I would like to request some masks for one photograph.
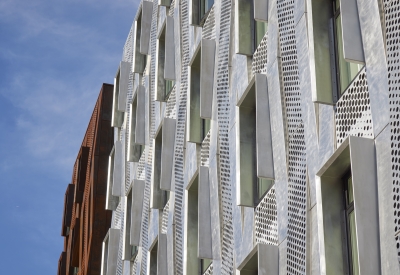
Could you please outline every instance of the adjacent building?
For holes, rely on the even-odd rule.
[[[109,158],[107,189],[105,208],[112,211],[111,225],[103,241],[102,275],[196,274],[345,274],[356,275],[399,274],[400,236],[400,175],[399,171],[400,141],[400,2],[395,0],[143,0],[140,4],[123,50],[122,59],[116,68],[111,125],[114,129],[114,142]]]
[[[112,212],[105,209],[107,181],[107,175],[108,159],[114,140],[114,129],[110,126],[112,114],[113,85],[107,84],[103,84],[101,89],[80,148],[73,168],[72,179],[66,190],[64,202],[64,210],[61,230],[61,234],[64,238],[64,249],[60,256],[58,267],[58,275],[100,275],[101,271],[101,264],[102,242],[111,224],[111,220]]]

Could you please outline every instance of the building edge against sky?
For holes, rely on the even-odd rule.
[[[112,211],[111,225],[102,243],[101,274],[364,274],[399,274],[400,233],[399,170],[398,161],[400,136],[399,123],[399,85],[400,77],[399,36],[400,2],[392,0],[183,0],[141,1],[123,51],[121,63],[116,66],[111,123],[114,128],[114,144],[109,155],[105,208]]]
[[[61,234],[64,238],[64,247],[59,259],[58,268],[58,275],[71,275],[75,274],[86,275],[91,275],[100,274],[101,268],[101,253],[102,242],[111,224],[111,220],[112,212],[105,209],[107,178],[108,157],[113,146],[114,134],[113,130],[111,126],[113,85],[107,84],[103,84],[97,100],[84,137],[73,168],[71,183],[67,187],[65,195]]]

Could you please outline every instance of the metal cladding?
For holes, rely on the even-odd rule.
[[[174,25],[174,18],[170,16],[166,17],[165,50],[165,55],[164,74],[164,78],[168,80],[174,80],[176,79],[175,72],[175,46]]]
[[[120,230],[118,257],[113,259],[117,275],[128,274],[224,274],[400,274],[400,188],[399,157],[400,153],[399,46],[400,1],[352,0],[249,0],[179,1],[142,1],[123,50],[122,64],[130,64],[126,100],[121,92],[114,93],[112,124],[115,130],[113,151],[110,156],[107,208],[113,210],[111,228]],[[102,266],[110,264],[104,256]]]

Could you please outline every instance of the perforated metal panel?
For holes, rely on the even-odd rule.
[[[389,91],[391,138],[392,174],[393,192],[394,233],[398,254],[397,256],[400,258],[400,169],[399,165],[400,147],[400,122],[399,124],[400,109],[400,55],[399,57],[400,47],[399,39],[400,35],[400,0],[385,0],[386,41],[387,60],[388,66]]]
[[[232,185],[230,177],[229,133],[230,108],[229,67],[230,33],[231,19],[231,0],[221,0],[221,15],[219,24],[220,28],[218,53],[217,80],[217,107],[218,105],[217,115],[219,126],[218,130],[219,148],[220,190],[222,202],[222,263],[221,274],[233,274],[233,251],[234,243],[232,217]]]
[[[257,73],[266,73],[267,65],[267,51],[268,33],[266,33],[257,48],[253,55],[252,66],[252,73],[253,75]]]
[[[278,233],[276,200],[275,187],[272,187],[258,205],[255,209],[255,231],[256,243],[260,243],[274,245],[278,245]]]
[[[162,219],[162,224],[161,233],[163,234],[167,234],[168,224],[169,211],[169,207],[170,201],[168,201],[165,206],[163,210]]]
[[[288,274],[306,274],[306,230],[307,196],[306,173],[306,151],[303,126],[302,121],[301,94],[299,84],[299,71],[298,67],[295,34],[294,9],[294,0],[277,0],[277,9],[279,32],[279,40],[280,44],[283,90],[285,102],[286,123],[288,138],[288,217],[287,240],[287,269]]]
[[[203,274],[204,275],[212,275],[213,273],[213,263],[211,263],[209,267],[207,269]]]
[[[168,98],[166,109],[166,112],[165,117],[176,119],[176,87],[174,87],[170,94]]]
[[[338,101],[336,105],[337,107],[335,116],[336,120],[336,131],[337,145],[339,146],[345,139],[348,135],[355,136],[374,138],[373,137],[372,118],[371,113],[370,103],[367,80],[365,71],[365,67],[354,80]]]
[[[207,166],[209,165],[209,161],[210,139],[210,131],[209,131],[203,141],[201,145],[201,166]]]
[[[202,33],[202,38],[209,39],[215,39],[215,16],[214,12],[215,6],[213,6],[210,11],[205,22],[203,26]]]
[[[184,244],[184,155],[183,153],[185,137],[186,113],[187,96],[188,88],[188,76],[189,54],[189,10],[188,1],[181,1],[181,49],[182,56],[181,71],[181,77],[180,90],[177,109],[177,118],[175,142],[175,153],[174,157],[175,165],[175,169],[174,173],[175,177],[175,199],[174,216],[176,224],[175,229],[175,273],[179,275],[183,274]]]
[[[175,4],[176,2],[177,1],[173,0],[171,2],[169,13],[169,16],[173,17],[174,15]]]

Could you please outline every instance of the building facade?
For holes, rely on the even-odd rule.
[[[111,220],[112,212],[105,209],[108,159],[110,153],[114,142],[114,132],[111,126],[113,89],[113,85],[107,84],[103,84],[75,162],[73,169],[72,178],[71,182],[68,186],[65,194],[64,209],[61,234],[64,238],[64,246],[63,251],[60,256],[58,268],[58,275],[100,275],[101,271],[101,264],[102,242],[111,224]]]
[[[111,226],[103,242],[102,275],[142,274],[349,274],[354,275],[399,274],[400,238],[399,144],[400,140],[399,116],[400,58],[400,1],[394,0],[142,0],[127,39],[115,78],[111,125],[114,129],[114,146],[109,157],[106,209],[113,211]]]

